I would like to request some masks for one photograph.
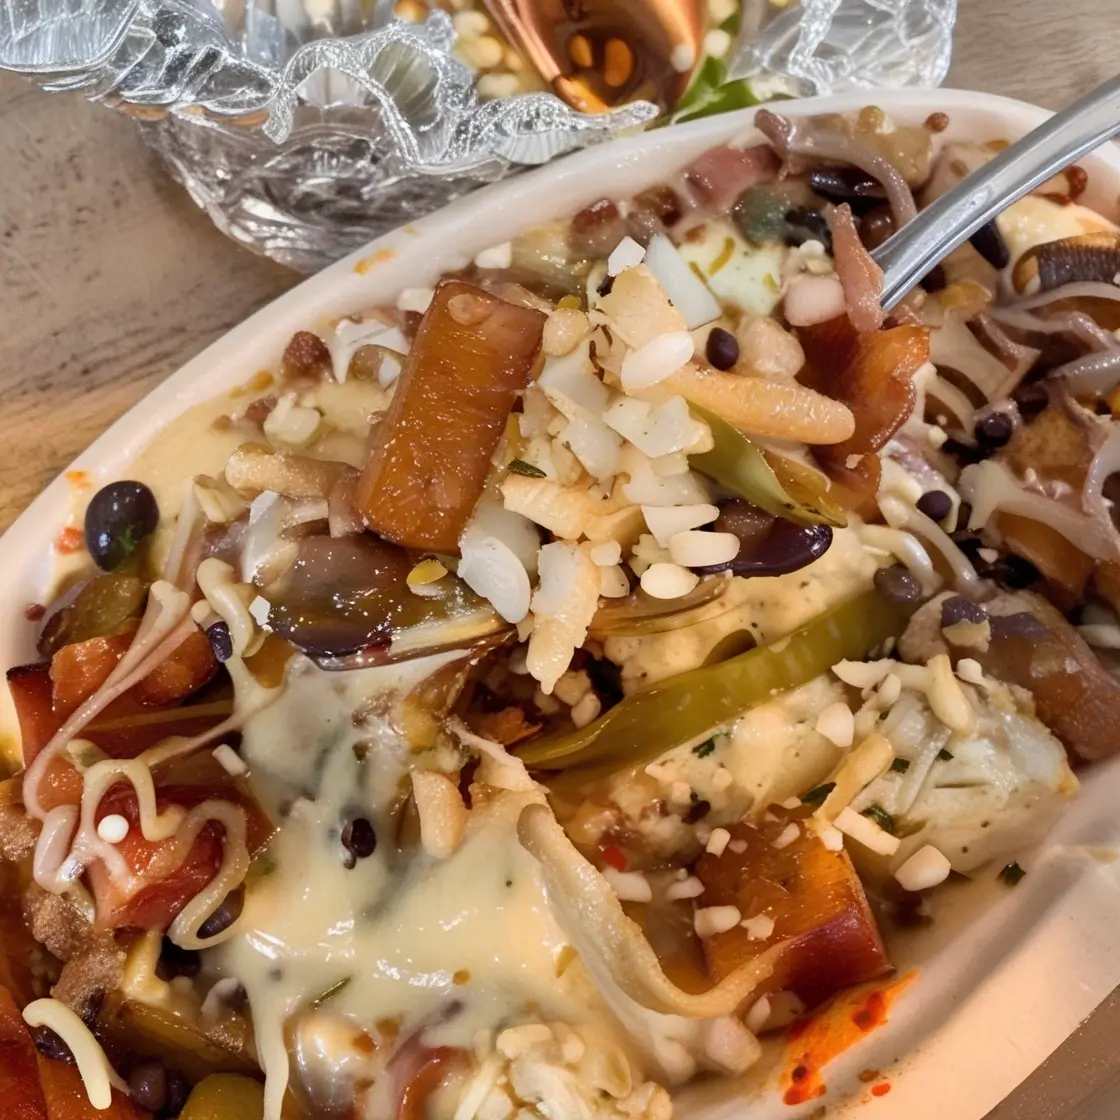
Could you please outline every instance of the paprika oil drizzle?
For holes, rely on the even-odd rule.
[[[910,983],[916,974],[912,972],[887,985],[865,986],[840,996],[820,1011],[794,1024],[787,1034],[787,1062],[782,1077],[784,1103],[793,1106],[823,1096],[827,1090],[822,1074],[826,1065],[886,1022],[892,1002]],[[885,1082],[871,1090],[875,1096],[882,1096],[891,1089]]]

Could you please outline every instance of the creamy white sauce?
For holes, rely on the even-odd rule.
[[[417,758],[392,730],[384,712],[385,691],[431,672],[438,661],[430,659],[403,668],[328,674],[297,660],[283,698],[245,725],[243,749],[256,795],[274,812],[287,801],[291,806],[267,854],[273,869],[251,884],[238,934],[210,954],[219,971],[244,983],[253,1013],[259,1056],[267,1078],[266,1117],[277,1117],[289,1069],[284,1023],[342,980],[348,981],[319,1014],[321,1028],[301,1032],[299,1055],[305,1081],[338,1090],[336,1071],[356,1077],[369,1069],[337,1040],[339,1018],[378,1037],[376,1023],[394,1019],[402,1041],[422,1029],[425,1046],[470,1047],[476,1032],[530,1019],[586,1020],[598,1004],[578,969],[568,969],[558,980],[558,962],[569,942],[552,915],[536,862],[518,843],[515,824],[523,806],[540,797],[539,791],[497,791],[472,810],[462,844],[448,860],[434,861],[414,842],[401,852],[395,842],[404,775]],[[369,818],[378,837],[374,855],[347,869],[339,831],[353,815]]]

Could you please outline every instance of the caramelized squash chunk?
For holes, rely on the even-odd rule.
[[[462,281],[442,281],[421,323],[391,405],[376,428],[371,456],[357,487],[356,500],[367,527],[384,538],[408,548],[457,555],[460,534],[483,488],[493,454],[519,390],[526,388],[540,345],[545,316],[540,311],[512,304]]]
[[[801,824],[798,838],[780,848],[773,844],[790,820],[784,814],[778,820],[755,827],[744,822],[728,828],[733,841],[745,842],[746,848],[738,853],[729,845],[719,857],[707,852],[700,858],[696,873],[706,888],[700,900],[704,907],[734,905],[746,920],[763,914],[773,919],[775,927],[767,938],[752,938],[742,925],[704,940],[705,959],[712,979],[718,982],[741,965],[781,942],[793,941],[764,986],[767,991],[792,990],[811,1008],[844,988],[878,977],[892,969],[860,881],[845,851],[831,852]]]

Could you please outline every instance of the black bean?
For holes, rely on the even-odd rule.
[[[1025,589],[1037,581],[1041,576],[1038,570],[1030,561],[1014,554],[1009,554],[1001,558],[994,568],[992,576],[999,584],[1013,590]]]
[[[941,605],[941,619],[940,624],[943,628],[951,626],[961,622],[979,623],[988,620],[988,615],[984,608],[960,596],[956,596],[944,600]]]
[[[880,597],[892,604],[904,604],[916,602],[921,596],[922,592],[920,581],[902,565],[894,565],[889,567],[881,567],[874,573],[873,582],[875,590]]]
[[[75,1065],[75,1058],[68,1045],[58,1034],[48,1027],[41,1026],[34,1029],[33,1038],[36,1048],[45,1058],[64,1062],[70,1065]]]
[[[168,1071],[161,1062],[153,1060],[143,1062],[134,1068],[128,1078],[128,1086],[131,1097],[140,1107],[154,1113],[162,1110],[168,1102]]]
[[[918,510],[934,521],[940,523],[949,515],[952,509],[952,500],[948,494],[938,489],[924,493],[917,503]]]
[[[137,481],[122,480],[103,487],[92,498],[85,513],[84,528],[87,548],[95,563],[104,570],[113,571],[133,555],[143,539],[154,531],[159,521],[159,508],[152,491],[145,485]]]
[[[614,283],[614,276],[606,275],[599,285],[597,289],[599,296],[604,297],[610,294]]]
[[[199,928],[198,934],[199,938],[204,939],[216,936],[225,930],[237,920],[241,913],[244,902],[244,894],[242,890],[238,889],[229,893],[218,907],[202,924]]]
[[[199,974],[201,967],[201,957],[197,951],[181,948],[165,936],[162,942],[160,956],[157,966],[157,976],[166,982],[177,976],[193,978]]]
[[[206,629],[206,635],[209,641],[215,658],[220,662],[228,661],[233,656],[233,644],[228,624],[224,621],[218,621]]]
[[[376,846],[376,834],[370,821],[363,817],[355,817],[344,826],[341,836],[341,842],[344,848],[356,859],[366,859],[374,853]]]
[[[804,526],[769,514],[738,498],[719,502],[720,516],[714,524],[715,531],[732,533],[740,539],[739,554],[729,563],[694,569],[704,575],[728,570],[741,575],[779,575],[798,570],[823,555],[832,544],[832,529],[824,525]]]
[[[785,227],[783,239],[787,245],[799,246],[809,241],[815,241],[824,245],[827,252],[832,253],[832,238],[827,219],[818,211],[799,206],[785,213]]]
[[[732,333],[720,327],[714,327],[709,333],[706,344],[706,359],[716,369],[725,371],[733,368],[739,358],[740,350],[738,342]]]
[[[1002,412],[993,412],[978,423],[975,431],[976,437],[981,446],[989,450],[995,450],[1007,444],[1014,432],[1014,426],[1011,418]]]
[[[709,801],[701,799],[692,804],[683,818],[684,823],[695,823],[704,818],[711,809],[711,805]]]
[[[954,534],[955,542],[980,576],[987,578],[991,575],[993,568],[992,562],[981,554],[981,550],[988,551],[982,540],[974,536],[958,534]]]
[[[858,214],[887,196],[885,190],[876,179],[857,168],[824,167],[811,170],[808,175],[808,183],[815,193],[835,202],[848,202],[854,213]]]
[[[974,233],[970,239],[971,244],[989,264],[998,269],[1005,268],[1010,260],[1010,253],[994,219],[987,223]]]
[[[164,1115],[170,1117],[176,1117],[183,1111],[190,1093],[190,1087],[183,1074],[175,1070],[167,1070],[167,1097],[164,1109]]]

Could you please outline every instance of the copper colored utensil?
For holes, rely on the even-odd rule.
[[[638,99],[650,100],[668,109],[681,97],[701,56],[707,17],[706,5],[699,0],[488,0],[485,6],[504,32],[564,101],[580,111],[597,112]]]

